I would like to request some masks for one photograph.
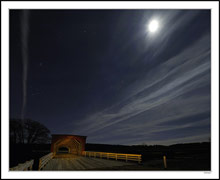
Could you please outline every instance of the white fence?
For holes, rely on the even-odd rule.
[[[10,171],[25,171],[32,170],[34,162],[34,160],[29,160],[31,161],[26,161],[25,163],[19,164],[16,166],[12,168],[10,168]]]
[[[54,156],[54,155],[52,152],[40,158],[39,162],[39,166],[38,170],[41,170]]]

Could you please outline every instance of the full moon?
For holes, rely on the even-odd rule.
[[[149,31],[153,33],[157,31],[159,27],[159,24],[157,20],[153,20],[149,23],[148,27]]]

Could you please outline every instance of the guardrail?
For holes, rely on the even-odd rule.
[[[54,156],[54,155],[52,152],[44,156],[39,159],[39,166],[38,170],[41,170]]]
[[[83,156],[88,157],[94,157],[105,158],[110,159],[121,160],[125,160],[126,162],[129,161],[138,161],[136,162],[141,163],[141,155],[139,154],[128,154],[116,153],[100,152],[87,151],[83,151],[82,154]]]
[[[9,169],[11,171],[25,171],[32,170],[34,162],[34,160],[29,160],[31,161],[26,161],[25,163],[19,164],[16,166]]]

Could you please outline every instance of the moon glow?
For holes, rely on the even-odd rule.
[[[153,20],[149,23],[148,28],[148,30],[152,33],[156,32],[158,30],[159,26],[159,22],[157,20]]]

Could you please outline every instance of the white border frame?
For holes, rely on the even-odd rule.
[[[4,1],[0,3],[2,4],[1,13],[2,30],[1,36],[2,40],[1,44],[2,58],[1,80],[2,84],[2,100],[1,104],[2,110],[1,122],[2,128],[1,141],[2,145],[1,154],[1,164],[2,178],[8,178],[25,179],[29,178],[36,179],[36,178],[71,179],[75,178],[80,179],[84,178],[97,179],[120,179],[125,178],[130,179],[134,178],[139,179],[156,179],[154,178],[170,179],[177,178],[182,179],[186,178],[195,179],[214,179],[219,177],[219,110],[219,68],[219,33],[219,2],[207,1],[200,2],[198,1],[181,2],[183,1],[175,2],[163,2],[129,1],[125,2],[116,1],[118,2],[107,1],[103,2],[91,1],[74,1],[76,2],[68,1],[58,1],[52,2],[48,1],[40,2],[35,1],[29,2],[24,1],[8,2]],[[211,115],[212,119],[211,124],[212,155],[211,162],[211,172],[197,171],[188,171],[184,172],[180,171],[176,172],[170,171],[163,172],[153,171],[112,171],[114,172],[106,171],[100,171],[66,172],[34,172],[13,172],[9,171],[9,148],[8,133],[9,125],[8,127],[9,111],[9,9],[211,9],[212,18],[211,21],[211,34],[212,32],[211,41],[211,63],[212,61],[211,70],[211,91],[212,95],[211,110]]]

